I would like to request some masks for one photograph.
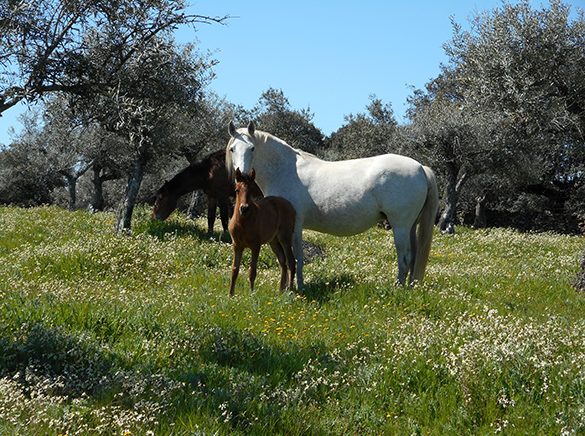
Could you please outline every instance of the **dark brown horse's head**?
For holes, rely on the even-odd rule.
[[[164,220],[176,209],[178,197],[167,189],[167,185],[166,183],[156,192],[155,199],[153,209],[151,215],[152,219]]]

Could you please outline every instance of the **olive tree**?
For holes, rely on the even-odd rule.
[[[557,0],[552,0],[549,5],[536,9],[526,0],[514,5],[505,3],[501,7],[477,16],[472,20],[470,30],[464,30],[455,23],[453,37],[445,46],[458,92],[462,95],[466,107],[475,114],[492,113],[494,117],[484,117],[485,122],[491,124],[489,130],[497,133],[491,143],[508,159],[502,159],[493,170],[501,170],[501,165],[515,160],[516,165],[509,165],[508,177],[516,178],[519,194],[535,192],[552,197],[569,197],[576,186],[583,183],[583,166],[585,151],[585,77],[582,72],[585,67],[585,19],[581,10],[571,19],[570,7]]]
[[[472,185],[480,206],[490,190],[493,198],[503,195],[503,186],[516,188],[505,190],[508,195],[515,191],[517,197],[535,192],[559,192],[553,186],[573,186],[583,178],[582,159],[584,149],[585,81],[582,72],[585,62],[585,22],[582,13],[571,21],[568,7],[556,0],[541,9],[533,9],[528,1],[513,5],[505,3],[500,7],[473,17],[469,31],[454,23],[453,38],[444,45],[449,61],[439,76],[428,84],[425,91],[417,91],[411,99],[410,120],[414,141],[431,152],[434,164],[443,176],[447,187],[442,225],[454,220],[457,201],[470,176],[477,178]]]
[[[129,61],[119,79],[119,86],[103,97],[105,104],[110,107],[117,120],[115,127],[117,132],[127,139],[130,166],[127,170],[127,185],[117,222],[117,231],[128,231],[131,226],[132,215],[138,192],[148,165],[168,158],[179,151],[188,139],[179,134],[180,130],[173,128],[175,121],[188,114],[195,118],[204,87],[208,80],[212,65],[195,51],[193,46],[187,46],[181,49],[169,40],[159,39],[139,56]]]
[[[391,105],[384,102],[372,94],[365,113],[351,114],[345,117],[345,124],[335,132],[333,132],[328,140],[327,150],[328,158],[333,159],[348,159],[372,156],[392,152],[401,152],[399,144],[396,140],[398,136],[398,128]]]
[[[290,145],[307,152],[314,153],[318,152],[323,146],[323,133],[312,123],[313,115],[309,109],[293,109],[282,90],[271,88],[263,92],[254,108],[247,112],[240,113],[240,117],[247,115],[250,119],[254,119],[260,129],[275,135],[284,140]]]
[[[408,114],[411,122],[407,130],[407,138],[411,141],[419,159],[428,162],[438,174],[445,187],[444,206],[439,222],[440,230],[452,229],[456,223],[458,202],[462,190],[467,182],[485,166],[490,157],[492,150],[486,142],[483,134],[481,119],[467,109],[459,96],[445,84],[445,80],[436,80],[427,85],[427,92],[418,91],[409,99],[410,107]]]
[[[53,202],[52,192],[54,188],[62,186],[63,180],[54,169],[57,163],[54,159],[55,155],[50,150],[47,143],[43,138],[43,128],[42,115],[38,109],[21,115],[22,130],[15,137],[10,146],[0,150],[0,203],[34,206],[44,204],[49,204]]]
[[[76,94],[84,94],[117,84],[117,76],[127,62],[136,57],[157,37],[183,24],[223,22],[227,17],[212,17],[186,14],[184,0],[131,0],[121,1],[83,0],[37,0],[33,1],[3,0],[0,4],[0,114],[22,101],[35,101],[46,94],[58,91]],[[100,35],[108,35],[109,42],[100,62],[91,62],[87,57],[89,48],[93,43],[92,39]]]

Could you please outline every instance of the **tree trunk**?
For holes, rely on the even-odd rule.
[[[77,177],[69,175],[65,176],[67,186],[67,190],[69,194],[69,200],[68,209],[73,212],[76,208],[76,191]]]
[[[103,180],[100,174],[102,170],[102,167],[98,165],[93,165],[93,177],[92,179],[94,188],[92,202],[92,207],[93,211],[103,211],[105,206],[105,200],[103,194]]]
[[[89,169],[92,164],[90,163],[85,166],[77,171],[72,168],[59,170],[59,173],[65,178],[68,194],[69,192],[69,203],[68,207],[70,211],[76,210],[76,187],[78,179]]]
[[[485,205],[486,201],[486,195],[481,195],[476,198],[475,216],[473,226],[475,228],[484,228],[487,226],[486,209]]]
[[[457,173],[451,172],[448,177],[448,181],[446,189],[445,209],[443,211],[439,220],[439,227],[441,231],[445,231],[449,228],[453,228],[454,224],[455,224],[456,210],[458,199],[458,194],[456,189],[457,179]]]
[[[134,164],[131,172],[129,175],[126,191],[118,216],[116,230],[118,233],[131,232],[131,223],[133,211],[141,184],[144,176],[146,161],[143,157],[138,157]]]
[[[445,208],[439,220],[439,227],[442,232],[454,233],[454,227],[456,223],[456,218],[459,194],[468,177],[468,173],[455,167],[451,167],[447,179],[447,191],[446,195]]]
[[[192,193],[188,209],[187,214],[189,218],[194,219],[202,215],[205,209],[205,200],[202,191],[196,190]]]

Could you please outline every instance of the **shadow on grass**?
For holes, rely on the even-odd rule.
[[[107,347],[102,347],[91,335],[71,333],[38,320],[24,327],[15,335],[10,334],[0,335],[0,375],[16,383],[21,393],[27,398],[63,399],[63,406],[76,399],[86,399],[85,407],[100,409],[106,416],[133,411],[142,404],[164,405],[164,413],[157,417],[162,434],[177,423],[189,423],[192,417],[211,424],[210,430],[261,432],[269,422],[269,432],[286,433],[291,423],[282,417],[288,408],[311,402],[317,404],[328,399],[328,393],[319,386],[308,388],[306,382],[314,378],[313,370],[343,373],[347,368],[332,356],[325,346],[318,345],[299,346],[290,342],[283,345],[272,344],[261,335],[233,328],[201,325],[183,337],[186,342],[198,344],[195,348],[189,347],[174,354],[172,359],[157,360],[157,353],[140,361],[129,360]],[[74,425],[97,425],[89,413]],[[167,341],[171,328],[161,333]],[[117,429],[112,423],[111,432]]]
[[[324,304],[328,302],[334,293],[345,291],[355,286],[357,282],[355,278],[352,274],[342,273],[332,276],[334,277],[319,277],[305,284],[305,288],[303,292],[308,301],[315,301],[320,304]]]
[[[304,406],[307,402],[317,404],[327,400],[331,393],[321,385],[311,383],[322,375],[336,372],[344,373],[348,370],[345,363],[336,358],[327,347],[319,343],[300,345],[292,341],[276,344],[264,338],[262,334],[245,331],[237,328],[195,324],[190,332],[177,332],[172,325],[161,331],[160,341],[166,342],[170,335],[181,336],[179,343],[197,344],[177,351],[171,359],[161,359],[155,348],[152,356],[147,355],[141,360],[128,359],[114,351],[116,343],[104,348],[92,334],[96,328],[94,324],[85,326],[89,334],[72,333],[39,320],[22,327],[17,334],[7,333],[0,335],[0,377],[6,377],[16,382],[24,395],[28,398],[43,396],[47,398],[62,397],[68,402],[77,398],[87,398],[87,407],[98,409],[105,406],[105,413],[124,410],[132,411],[140,404],[165,404],[164,413],[157,417],[162,434],[177,423],[201,422],[211,423],[210,429],[229,433],[233,431],[283,433],[293,431],[290,420],[285,418],[291,409]],[[87,425],[94,425],[89,414]],[[141,339],[140,333],[136,332],[137,340]],[[298,428],[305,429],[300,422]]]
[[[181,237],[186,236],[195,238],[204,241],[208,241],[213,239],[218,240],[220,239],[220,234],[216,232],[209,234],[205,231],[197,226],[195,222],[179,222],[171,220],[162,221],[158,220],[148,220],[136,226],[135,233],[144,233],[154,237],[160,240],[164,240],[170,236],[175,235]]]
[[[200,356],[204,361],[234,368],[250,373],[266,375],[272,373],[277,374],[281,377],[288,378],[300,370],[310,358],[315,358],[325,353],[325,349],[317,346],[311,346],[300,348],[288,343],[286,348],[267,343],[261,337],[251,333],[234,329],[227,329],[215,327],[208,330],[200,342],[199,351]]]
[[[0,360],[0,376],[12,376],[12,380],[18,380],[24,395],[30,396],[33,391],[39,389],[48,390],[48,395],[65,396],[74,398],[86,394],[101,397],[109,388],[104,383],[120,364],[114,353],[106,353],[89,342],[67,334],[58,328],[48,326],[38,322],[20,330],[18,338],[0,337],[0,347],[3,351]]]
[[[307,383],[314,375],[312,371],[320,371],[345,373],[347,368],[332,356],[325,346],[319,345],[300,346],[290,343],[285,346],[276,345],[265,340],[261,335],[230,328],[213,327],[202,331],[203,335],[199,337],[198,356],[202,365],[186,371],[178,372],[175,377],[187,385],[190,393],[175,419],[186,423],[190,414],[202,412],[224,422],[226,429],[254,433],[286,433],[291,431],[290,424],[281,419],[291,407],[304,406],[308,403],[320,404],[330,397],[326,390],[317,386],[309,388]]]

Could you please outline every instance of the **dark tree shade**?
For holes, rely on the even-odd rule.
[[[578,273],[577,278],[575,285],[575,286],[578,291],[585,292],[585,250],[584,248],[583,254],[581,258],[581,271]]]

